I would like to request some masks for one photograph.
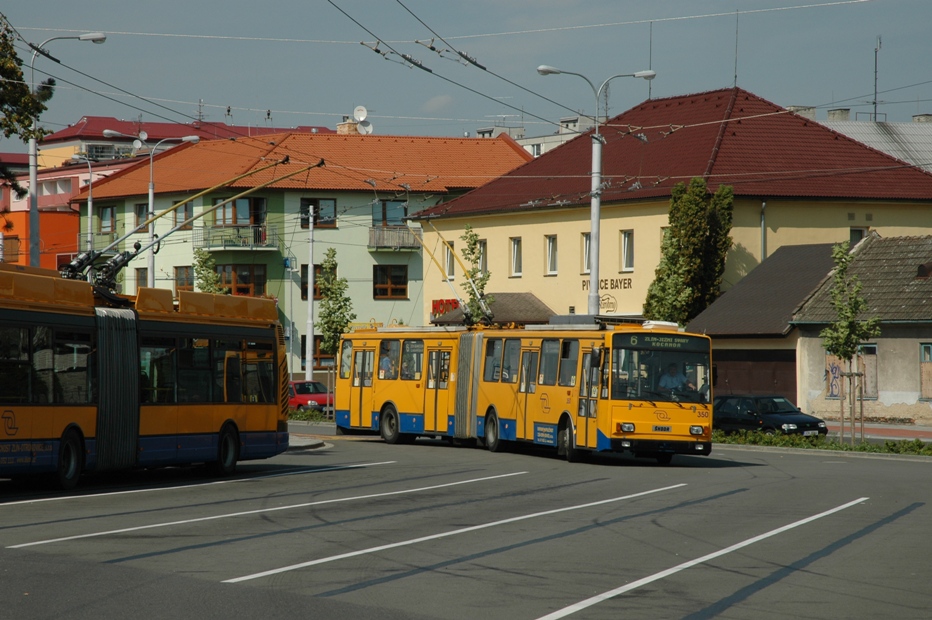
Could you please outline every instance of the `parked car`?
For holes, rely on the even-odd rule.
[[[292,381],[290,384],[290,393],[289,404],[290,408],[301,411],[308,410],[322,410],[331,408],[333,404],[333,395],[328,392],[327,388],[323,383],[316,381]]]
[[[784,397],[777,395],[754,395],[733,394],[716,396],[713,403],[713,429],[721,430],[727,433],[742,431],[760,431],[766,433],[800,434],[806,436],[826,435],[828,431],[824,421],[814,416],[805,414]]]

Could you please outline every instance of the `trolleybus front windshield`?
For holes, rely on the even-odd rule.
[[[705,338],[667,333],[639,333],[635,334],[614,334],[612,341],[611,368],[611,399],[619,400],[668,401],[702,403],[709,402],[709,388],[711,381],[709,341]]]

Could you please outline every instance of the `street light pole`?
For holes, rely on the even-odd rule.
[[[91,162],[93,161],[85,155],[76,154],[72,156],[72,160],[77,161],[85,161],[88,166],[89,175],[88,182],[88,211],[87,222],[86,245],[86,250],[89,254],[94,248],[93,225],[93,172]],[[88,281],[93,281],[93,271],[89,270],[87,277]]]
[[[40,267],[40,226],[38,206],[37,181],[37,144],[36,133],[38,129],[38,118],[33,116],[28,144],[29,183],[29,227],[30,251],[29,266]],[[61,62],[43,49],[45,45],[54,40],[68,39],[84,41],[90,41],[99,45],[106,41],[106,36],[102,33],[86,33],[78,36],[58,36],[47,39],[37,46],[32,44],[28,44],[33,51],[30,66],[30,93],[35,94],[35,86],[34,65],[37,55],[42,55],[57,63]]]
[[[648,80],[652,80],[656,75],[655,71],[649,70],[614,75],[608,78],[597,88],[590,79],[579,73],[562,70],[546,65],[540,65],[537,70],[540,75],[563,74],[575,75],[586,81],[595,96],[595,127],[592,137],[592,157],[589,258],[590,277],[587,304],[588,315],[598,315],[600,308],[599,281],[600,217],[602,185],[602,147],[604,139],[599,130],[600,117],[599,100],[603,91],[610,81],[619,77],[634,77]]]
[[[159,141],[149,149],[149,175],[147,212],[149,221],[148,231],[150,247],[147,265],[147,285],[150,289],[155,287],[155,250],[154,243],[155,239],[154,184],[154,156],[161,144],[169,141],[199,143],[199,136],[190,135],[179,138],[166,138]],[[104,130],[102,134],[106,137],[118,137],[118,136],[135,138],[144,143],[148,136],[145,132],[141,132],[137,137],[112,130]]]

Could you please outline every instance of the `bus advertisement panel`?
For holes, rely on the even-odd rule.
[[[593,325],[542,325],[511,329],[450,327],[364,330],[343,336],[336,388],[335,414],[339,429],[378,432],[389,443],[411,442],[418,436],[444,437],[456,441],[481,441],[491,452],[505,449],[512,441],[551,446],[572,462],[587,452],[627,452],[668,464],[674,454],[709,454],[711,447],[711,342],[706,336],[683,333],[668,325],[627,324],[606,328]]]

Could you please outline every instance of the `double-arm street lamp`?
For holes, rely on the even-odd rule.
[[[29,265],[39,267],[40,263],[40,226],[38,206],[37,179],[37,142],[35,134],[38,127],[38,120],[35,116],[32,120],[32,129],[28,144],[29,186],[29,224],[30,252]],[[75,36],[58,36],[47,39],[38,45],[28,44],[33,51],[30,66],[30,88],[32,93],[36,92],[35,85],[34,66],[37,55],[41,55],[57,63],[61,62],[43,49],[50,41],[66,39],[85,41],[101,44],[106,41],[106,35],[97,32],[95,33],[87,33]]]
[[[600,113],[599,101],[605,88],[611,80],[621,77],[631,77],[652,80],[657,74],[651,70],[638,71],[634,73],[618,74],[607,78],[597,89],[590,79],[579,73],[562,70],[546,65],[540,65],[537,70],[540,75],[563,74],[575,75],[585,80],[592,90],[595,97],[595,127],[592,137],[591,207],[591,228],[589,244],[589,265],[590,273],[587,310],[589,315],[598,315],[600,310],[599,277],[600,215],[602,184],[602,147],[604,140],[599,131]]]
[[[157,142],[149,150],[149,159],[148,212],[149,225],[148,229],[150,246],[155,241],[154,202],[154,156],[161,144],[167,142],[198,143],[200,138],[196,135],[188,135],[190,136],[166,138]],[[147,268],[147,285],[150,289],[155,287],[155,246],[149,249]],[[103,131],[104,138],[125,137],[138,139],[143,145],[148,137],[144,131],[135,136],[108,129]]]

